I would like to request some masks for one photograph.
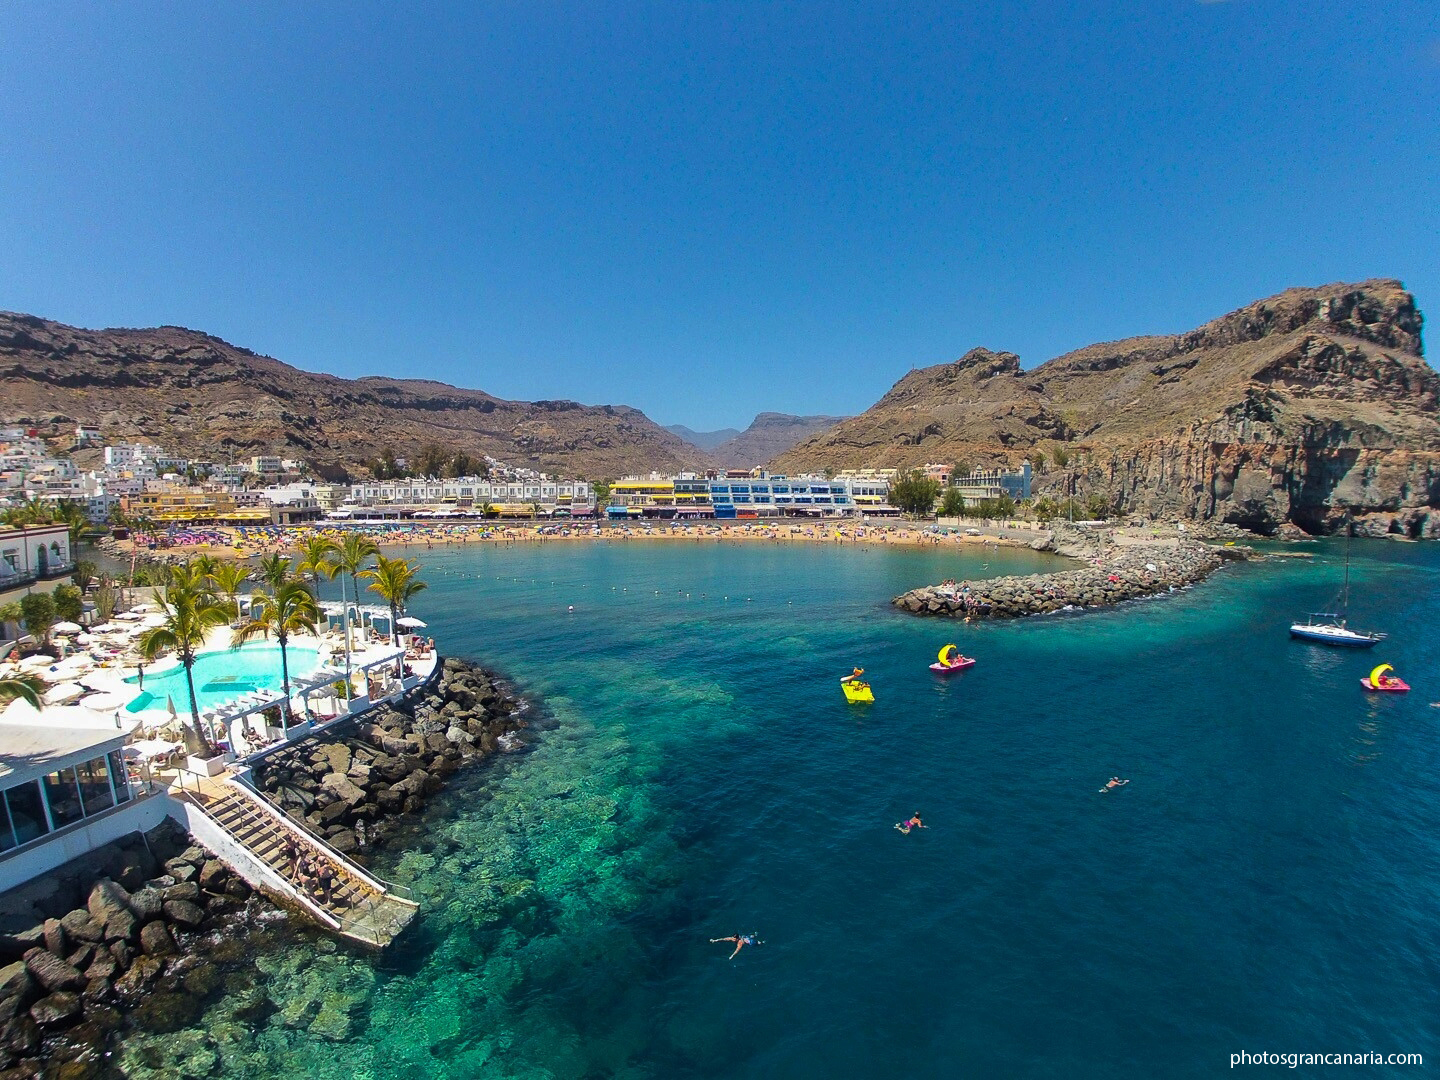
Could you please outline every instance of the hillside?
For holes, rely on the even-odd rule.
[[[813,436],[832,427],[845,418],[820,415],[800,416],[770,412],[761,412],[746,430],[710,449],[711,456],[722,466],[728,468],[752,468],[762,465],[790,449],[803,439]]]
[[[665,425],[664,429],[704,451],[709,451],[741,434],[738,429],[726,428],[709,431],[697,431],[686,426],[678,425]]]
[[[569,401],[515,402],[437,382],[370,377],[351,380],[303,371],[197,331],[180,328],[82,330],[28,315],[0,313],[0,422],[65,420],[98,426],[107,441],[146,440],[190,456],[223,460],[268,452],[305,459],[322,468],[354,469],[389,448],[404,458],[432,441],[451,451],[491,455],[510,464],[601,478],[640,470],[685,468],[708,463],[706,455],[628,406],[585,406]]]
[[[1186,334],[1140,337],[1078,349],[1025,372],[1015,354],[974,349],[956,362],[910,372],[868,411],[800,444],[771,463],[779,471],[821,467],[904,467],[930,462],[976,465],[1033,460],[1041,491],[1104,495],[1120,511],[1219,518],[1268,531],[1288,521],[1314,532],[1329,531],[1349,513],[1363,517],[1365,530],[1440,536],[1440,454],[1440,376],[1422,359],[1422,316],[1400,282],[1376,281],[1293,289],[1233,312]]]

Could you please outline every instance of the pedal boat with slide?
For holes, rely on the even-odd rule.
[[[1381,664],[1374,668],[1368,677],[1364,677],[1360,680],[1363,688],[1371,692],[1407,692],[1412,688],[1400,678],[1385,674],[1394,670],[1391,664]]]
[[[960,671],[972,666],[977,662],[974,658],[967,658],[960,653],[957,646],[953,644],[946,644],[939,652],[937,662],[929,664],[930,671],[945,674]]]

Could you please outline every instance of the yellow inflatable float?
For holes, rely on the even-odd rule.
[[[841,678],[840,683],[846,699],[850,703],[870,703],[875,701],[873,692],[869,684],[860,679],[865,669],[856,667],[851,674]]]

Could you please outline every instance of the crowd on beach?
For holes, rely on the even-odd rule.
[[[1013,530],[1036,531],[1042,527],[1030,522],[983,522],[983,528],[964,530],[897,522],[879,523],[849,521],[795,522],[791,521],[685,522],[658,521],[614,523],[429,523],[409,522],[220,527],[182,530],[153,537],[143,535],[118,546],[117,554],[136,544],[142,552],[158,556],[178,548],[177,554],[205,553],[243,558],[279,553],[288,554],[312,535],[337,540],[350,533],[361,532],[383,547],[433,547],[474,543],[511,544],[569,540],[610,541],[639,540],[688,541],[693,543],[735,541],[782,543],[786,542],[920,547],[978,543],[1017,544],[1024,542],[1001,534]]]

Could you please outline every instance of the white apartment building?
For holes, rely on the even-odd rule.
[[[412,479],[379,481],[371,480],[351,485],[348,507],[384,507],[451,506],[457,509],[468,509],[489,503],[498,508],[505,505],[526,506],[538,502],[547,510],[592,506],[594,502],[593,488],[588,482],[579,480],[560,480],[536,475],[522,479],[496,480],[468,477],[443,480]]]

